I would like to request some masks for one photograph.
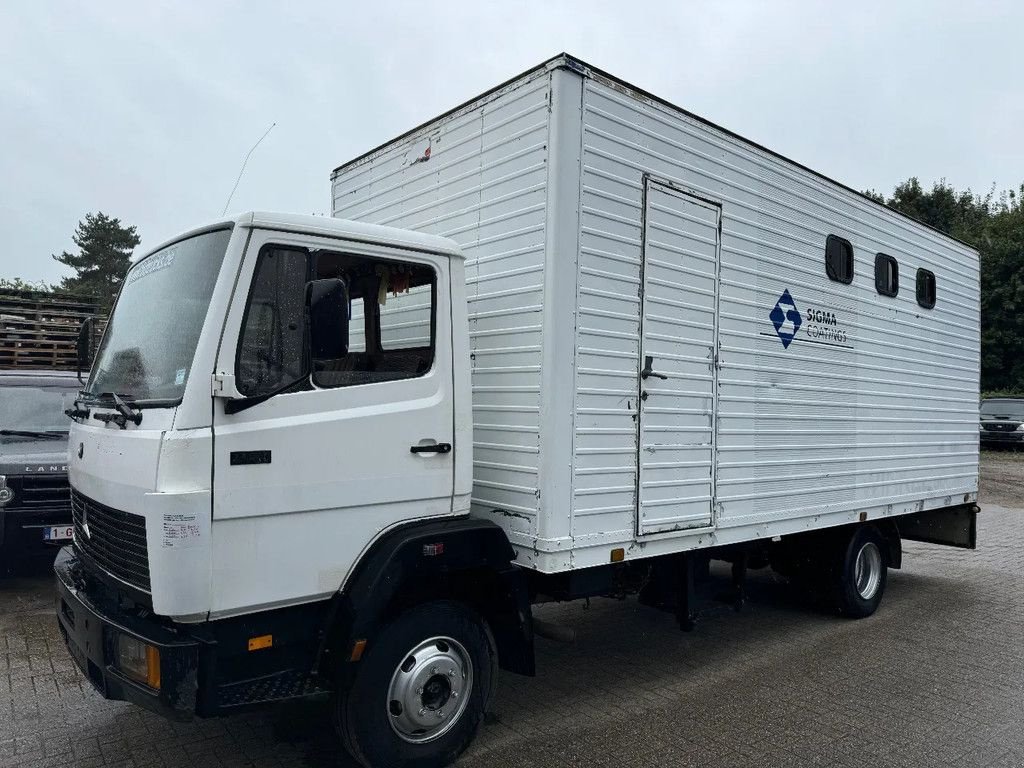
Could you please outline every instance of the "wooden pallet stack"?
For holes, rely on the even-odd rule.
[[[0,369],[43,369],[76,370],[76,341],[82,322],[89,317],[97,317],[97,326],[101,325],[102,316],[98,304],[90,299],[69,294],[7,289],[0,289]]]

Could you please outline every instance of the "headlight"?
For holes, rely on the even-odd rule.
[[[1024,423],[1023,423],[1019,425],[1018,426],[1015,431],[1022,432],[1024,432]]]
[[[116,668],[130,679],[158,690],[160,689],[160,654],[158,649],[126,634],[121,634],[117,637],[116,660]]]
[[[15,492],[6,485],[6,475],[0,475],[0,506],[3,506],[13,500]]]

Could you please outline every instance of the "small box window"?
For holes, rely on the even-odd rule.
[[[936,279],[934,273],[928,270],[922,268],[917,270],[916,291],[916,296],[918,304],[924,308],[929,309],[934,308],[936,301]]]
[[[878,293],[885,296],[894,297],[898,295],[899,285],[898,263],[895,258],[886,254],[878,253],[875,260],[875,282]]]
[[[826,271],[830,280],[848,284],[852,283],[854,272],[854,263],[853,248],[850,242],[834,235],[828,235],[826,242]]]

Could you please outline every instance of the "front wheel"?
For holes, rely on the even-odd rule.
[[[493,680],[494,655],[488,635],[479,618],[461,603],[438,601],[420,605],[401,614],[381,631],[366,650],[350,688],[337,694],[334,721],[349,753],[365,766],[413,766],[421,768],[449,765],[470,744],[482,720]]]
[[[834,588],[837,608],[844,615],[854,618],[862,618],[872,615],[880,604],[887,582],[888,559],[885,541],[874,525],[862,525],[855,530],[839,551],[840,557]]]

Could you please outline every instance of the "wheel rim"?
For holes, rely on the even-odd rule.
[[[387,714],[392,728],[400,738],[410,743],[422,743],[437,739],[454,727],[465,711],[469,701],[473,683],[472,663],[469,654],[461,644],[449,637],[433,637],[418,644],[405,655],[393,674],[388,691]]]
[[[862,599],[869,600],[873,598],[878,591],[881,582],[882,568],[882,559],[880,550],[875,542],[867,542],[859,549],[855,562],[855,572],[854,576],[855,588]]]

